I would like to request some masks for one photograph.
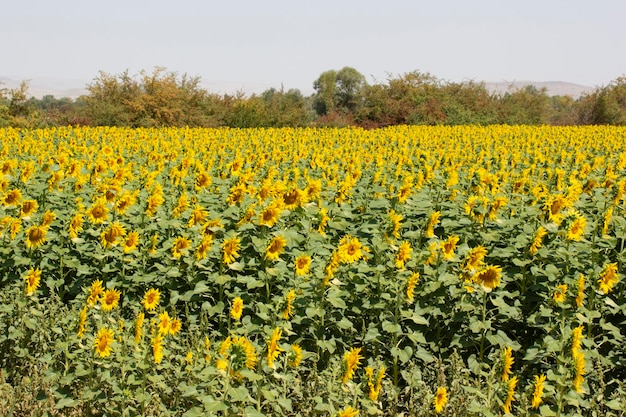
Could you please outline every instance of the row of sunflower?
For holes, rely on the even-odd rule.
[[[620,321],[626,304],[620,279],[624,257],[626,173],[625,129],[610,127],[584,128],[469,127],[399,127],[370,131],[355,129],[150,129],[78,128],[0,131],[0,227],[3,310],[2,363],[13,387],[24,373],[39,368],[42,392],[58,406],[73,407],[95,398],[115,403],[122,414],[153,413],[160,407],[177,414],[226,411],[237,413],[450,414],[531,412],[550,413],[610,412],[625,405],[620,373],[625,359]],[[50,316],[63,312],[57,325]],[[50,360],[53,351],[65,359]]]

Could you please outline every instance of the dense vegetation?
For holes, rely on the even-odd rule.
[[[46,96],[41,99],[29,98],[27,82],[14,89],[0,89],[0,126],[29,127],[42,127],[76,125],[93,126],[154,127],[168,126],[211,127],[260,127],[355,126],[370,128],[404,124],[412,125],[511,124],[544,125],[626,125],[626,77],[621,77],[575,100],[568,96],[548,96],[546,91],[531,86],[501,95],[490,94],[483,83],[469,82],[448,82],[418,71],[390,77],[384,82],[368,84],[364,76],[352,67],[326,71],[313,83],[315,93],[307,98],[297,89],[268,89],[259,95],[229,94],[220,95],[206,91],[200,85],[200,78],[182,75],[157,67],[152,73],[144,72],[132,77],[127,71],[116,76],[102,72],[87,86],[88,94],[75,100]]]
[[[307,415],[353,417],[358,416],[617,416],[626,413],[626,295],[624,281],[626,221],[626,128],[610,126],[578,127],[497,126],[395,126],[382,129],[335,128],[230,129],[75,127],[0,130],[0,415],[7,416],[280,416]]]

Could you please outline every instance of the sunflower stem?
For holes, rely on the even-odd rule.
[[[483,290],[483,294],[482,317],[482,334],[480,342],[479,360],[481,364],[482,363],[484,356],[484,351],[485,347],[484,347],[487,330],[486,327],[486,312],[487,296],[487,292]]]

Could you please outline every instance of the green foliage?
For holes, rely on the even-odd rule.
[[[73,100],[48,96],[41,99],[28,98],[28,82],[23,82],[18,89],[0,89],[0,126],[31,127],[78,125],[139,127],[181,126],[198,127],[294,127],[317,126],[340,127],[355,126],[374,128],[395,125],[460,125],[469,124],[488,125],[497,124],[520,125],[626,125],[626,77],[619,77],[611,83],[575,100],[568,96],[548,97],[546,90],[530,86],[500,94],[490,94],[483,82],[449,82],[418,70],[390,77],[385,82],[368,84],[364,76],[352,67],[325,71],[313,82],[315,92],[306,98],[297,89],[270,88],[262,93],[248,96],[241,92],[221,95],[209,92],[202,88],[200,78],[179,74],[157,66],[151,73],[143,71],[134,76],[125,71],[117,76],[101,72],[87,88],[88,94]]]

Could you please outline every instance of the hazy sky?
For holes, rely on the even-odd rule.
[[[323,71],[351,66],[366,76],[368,82],[384,82],[390,74],[394,76],[416,70],[450,81],[474,80],[479,81],[565,81],[590,86],[604,85],[626,73],[626,23],[626,0],[457,0],[425,1],[315,0],[214,1],[110,0],[99,2],[84,0],[21,0],[0,2],[0,77],[37,80],[52,77],[82,87],[102,71],[116,75],[128,69],[131,75],[160,66],[179,73],[200,76],[205,87],[214,92],[231,92],[241,88],[247,92],[259,92],[270,87],[300,88],[306,94],[312,92],[312,83]]]

